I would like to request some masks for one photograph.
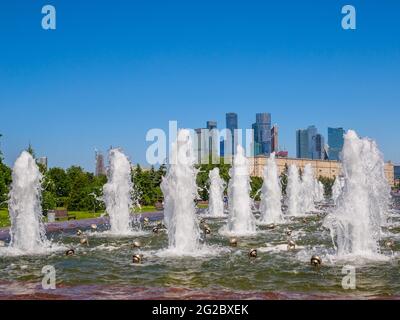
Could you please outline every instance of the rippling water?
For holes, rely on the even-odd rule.
[[[226,221],[222,219],[207,219],[207,223],[211,227],[212,233],[207,239],[207,254],[196,257],[182,257],[170,256],[163,251],[169,246],[166,233],[153,234],[150,227],[147,233],[136,237],[125,237],[121,238],[101,235],[101,225],[95,237],[91,230],[85,230],[89,237],[89,246],[81,246],[74,230],[62,232],[55,232],[50,235],[53,241],[75,249],[77,254],[68,258],[63,251],[52,253],[48,256],[0,257],[0,298],[81,299],[106,298],[131,298],[136,299],[159,298],[223,298],[293,299],[316,298],[394,298],[400,296],[400,274],[399,257],[396,252],[400,250],[400,211],[393,210],[390,230],[384,230],[385,237],[382,241],[382,253],[391,259],[383,262],[353,262],[357,272],[357,289],[348,291],[342,288],[342,269],[348,262],[336,262],[332,259],[334,251],[329,232],[322,228],[323,212],[295,219],[272,230],[262,226],[256,236],[238,239],[238,248],[229,247],[229,239],[219,234],[219,230]],[[57,289],[50,291],[41,290],[42,267],[46,265],[53,265],[57,273]],[[292,237],[297,245],[296,251],[287,251],[287,237],[285,231],[289,226],[293,231]],[[319,254],[323,259],[323,265],[319,270],[311,267],[309,261],[312,254]],[[143,263],[139,265],[132,264],[132,256],[135,252],[143,254]],[[395,240],[396,245],[393,251],[385,248],[384,243],[389,238]],[[253,260],[248,258],[248,253],[251,248],[258,248],[258,257]],[[136,239],[142,242],[141,250],[132,248],[131,243]]]

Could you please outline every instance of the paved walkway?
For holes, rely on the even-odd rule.
[[[83,229],[88,228],[93,224],[100,225],[109,224],[109,217],[100,217],[98,218],[85,219],[77,220],[63,221],[51,223],[46,223],[45,226],[46,232],[55,232],[63,230],[71,230],[81,228]],[[141,221],[146,217],[151,221],[155,221],[163,219],[163,211],[158,211],[156,212],[147,212],[141,214]],[[0,228],[0,240],[5,240],[9,238],[9,227],[4,228]]]

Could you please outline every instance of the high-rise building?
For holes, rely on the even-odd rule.
[[[217,129],[217,122],[215,121],[207,121],[207,129],[211,130],[216,129]]]
[[[310,126],[306,129],[297,130],[296,135],[296,154],[297,158],[312,159],[325,159],[325,141],[323,135],[319,134],[315,126]]]
[[[329,159],[338,161],[344,144],[344,136],[345,132],[343,128],[330,128],[329,126],[328,131],[328,135],[329,155]]]
[[[235,113],[227,113],[226,116],[226,127],[230,132],[230,133],[226,138],[227,146],[231,147],[231,150],[224,150],[225,155],[234,155],[236,150],[236,144],[238,143],[238,139],[236,130],[238,129],[238,115]]]
[[[278,126],[276,125],[274,125],[271,130],[271,152],[273,152],[277,153],[279,150],[278,130]]]
[[[400,165],[395,165],[394,168],[394,175],[395,179],[400,179]]]
[[[313,156],[312,159],[325,159],[325,141],[324,137],[320,134],[316,134],[315,137],[315,150],[312,151]]]
[[[105,165],[104,161],[104,157],[102,153],[96,150],[95,153],[95,159],[96,163],[95,172],[95,176],[105,175],[106,173]]]
[[[213,121],[207,121],[207,128],[201,128],[195,129],[196,137],[195,145],[196,149],[198,163],[208,163],[211,156],[211,160],[215,162],[218,157],[218,152],[219,136],[217,130],[217,122]]]
[[[225,156],[224,145],[225,147],[224,141],[225,140],[221,140],[220,143],[220,157],[224,157]]]
[[[257,113],[256,116],[256,123],[253,124],[252,127],[254,131],[254,155],[256,156],[261,154],[264,155],[268,155],[271,153],[272,147],[271,149],[272,144],[271,139],[271,113]]]
[[[296,157],[299,158],[308,158],[309,156],[309,148],[308,131],[306,130],[300,129],[296,131]]]

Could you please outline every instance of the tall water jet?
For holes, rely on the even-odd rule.
[[[277,165],[275,159],[275,153],[272,153],[269,159],[268,159],[266,167],[264,168],[263,183],[261,197],[260,210],[261,214],[260,223],[262,224],[281,223],[283,219],[281,203],[282,199],[282,192],[279,178],[279,174]]]
[[[228,185],[229,205],[229,215],[227,229],[229,233],[237,235],[246,235],[255,233],[256,229],[255,217],[252,212],[252,201],[250,197],[250,181],[248,160],[245,155],[245,152],[242,146],[238,145],[237,148],[237,152],[233,160],[233,165],[230,171],[231,178]]]
[[[337,200],[341,194],[344,186],[343,178],[339,177],[336,177],[335,181],[332,187],[332,199],[335,204],[337,201]]]
[[[130,212],[133,206],[132,196],[133,186],[131,175],[131,164],[127,157],[120,149],[116,148],[109,151],[109,164],[108,181],[103,188],[103,197],[106,207],[106,211],[110,218],[110,232],[113,234],[128,234],[132,232]]]
[[[291,216],[298,216],[302,214],[300,204],[300,196],[301,186],[300,182],[298,169],[296,165],[293,164],[289,166],[288,175],[288,182],[286,192],[287,195],[286,200],[286,204],[288,208],[286,213]]]
[[[15,249],[24,254],[33,254],[45,251],[49,243],[45,235],[45,229],[42,220],[41,193],[42,190],[41,185],[42,176],[34,159],[29,152],[23,151],[16,161],[12,171],[12,181],[8,204],[11,223],[10,235],[11,237],[10,248]]]
[[[315,211],[314,200],[314,187],[315,179],[314,170],[311,164],[307,164],[304,169],[303,176],[302,174],[301,191],[301,212],[304,213]]]
[[[366,138],[360,139],[354,131],[349,130],[345,137],[344,145],[342,155],[342,169],[344,184],[343,191],[337,201],[337,205],[333,212],[329,214],[323,224],[330,229],[332,237],[337,249],[337,253],[339,257],[348,256],[358,256],[370,258],[376,257],[380,253],[379,242],[381,235],[381,227],[386,221],[390,196],[390,188],[386,179],[384,171],[384,162],[382,154],[379,151],[375,142]]]
[[[321,181],[319,181],[316,179],[315,178],[314,185],[314,202],[321,202],[325,200],[325,193],[324,186]]]
[[[215,168],[209,172],[209,176],[210,184],[209,207],[208,211],[209,215],[215,217],[219,217],[224,216],[224,204],[223,199],[225,187],[225,182],[220,176],[219,168]]]
[[[168,231],[169,249],[180,255],[190,255],[199,250],[200,229],[195,214],[195,205],[194,200],[198,198],[198,191],[196,181],[197,171],[194,166],[195,162],[190,131],[185,129],[179,130],[176,142],[172,144],[172,156],[168,171],[161,184],[161,189],[164,196],[164,221]]]

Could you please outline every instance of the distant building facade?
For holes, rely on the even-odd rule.
[[[342,128],[333,128],[329,127],[328,130],[328,135],[329,155],[329,159],[339,161],[340,154],[343,148],[344,142],[344,138],[345,130]]]
[[[290,158],[277,158],[276,160],[279,172],[281,174],[292,164],[294,164],[303,171],[307,164],[311,164],[314,169],[316,177],[325,177],[333,179],[341,174],[341,163],[337,161],[323,160],[302,159]],[[249,157],[250,174],[251,176],[262,177],[263,175],[264,169],[267,163],[268,156],[258,156],[256,157]],[[389,184],[393,187],[395,184],[394,165],[390,162],[386,162],[384,168],[385,174]]]

